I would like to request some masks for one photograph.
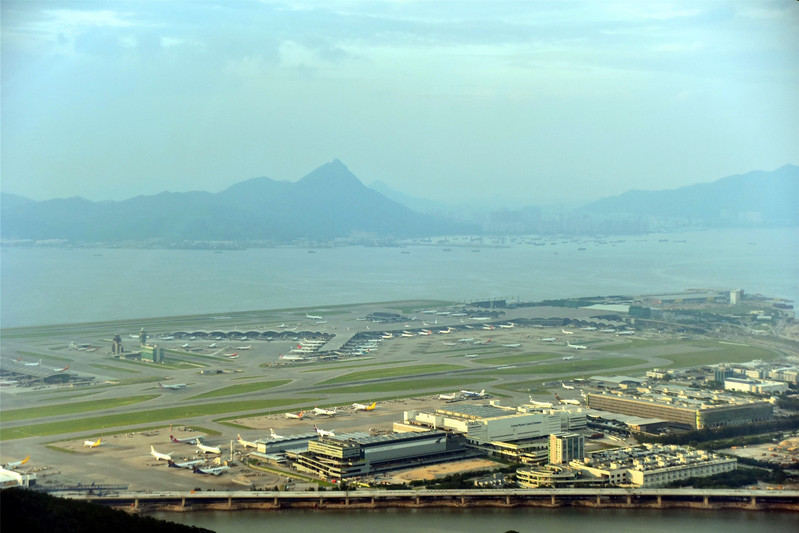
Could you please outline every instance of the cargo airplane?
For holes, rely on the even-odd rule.
[[[376,406],[376,402],[373,402],[369,405],[357,403],[353,403],[352,405],[356,410],[361,411],[370,411],[375,410]]]
[[[217,446],[217,447],[205,445],[200,442],[196,443],[196,445],[199,450],[204,454],[206,453],[217,454],[222,454],[221,448]]]
[[[248,441],[243,439],[240,434],[237,434],[237,442],[242,446],[245,448],[257,448],[257,444],[256,443],[252,441]]]
[[[157,460],[160,460],[171,461],[171,456],[173,452],[168,453],[168,454],[157,452],[151,444],[151,450],[150,454]]]
[[[275,433],[274,429],[270,428],[270,437],[274,439],[285,439],[286,437],[280,435],[276,433]]]
[[[335,434],[333,431],[325,430],[319,428],[315,425],[313,426],[318,435],[322,437],[327,436],[335,436]]]
[[[92,448],[97,447],[101,445],[101,438],[99,438],[95,441],[89,440],[85,440],[83,444],[83,447],[87,447]]]
[[[305,414],[305,411],[301,411],[298,413],[285,413],[285,417],[291,419],[302,419]]]
[[[4,466],[5,469],[10,470],[14,469],[27,463],[30,459],[30,455],[27,455],[23,460],[9,463]]]
[[[561,384],[564,389],[569,390],[574,390],[574,386],[566,385],[566,384],[562,382]]]
[[[177,438],[170,434],[170,439],[173,443],[194,444],[202,443],[203,437],[201,436],[185,438]]]
[[[157,385],[162,389],[173,390],[177,390],[185,388],[187,385],[183,383],[173,384],[165,384],[167,385],[160,383]]]
[[[197,460],[177,463],[169,459],[167,462],[168,466],[177,468],[192,469],[196,466],[206,462],[203,460]]]
[[[313,411],[315,415],[322,415],[331,416],[331,417],[336,415],[336,408],[333,408],[332,410],[315,407]]]

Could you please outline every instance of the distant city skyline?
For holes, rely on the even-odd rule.
[[[799,6],[796,2],[719,0],[715,2],[680,1],[654,5],[635,2],[403,1],[365,1],[97,2],[5,0],[1,5],[2,71],[0,189],[38,200],[79,196],[92,200],[119,200],[166,191],[220,190],[257,176],[292,182],[337,157],[366,185],[379,181],[404,194],[454,203],[473,201],[509,206],[583,203],[635,189],[663,190],[799,163],[799,71],[796,67]]]

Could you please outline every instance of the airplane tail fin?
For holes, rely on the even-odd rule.
[[[30,455],[28,455],[21,461],[20,465],[25,464],[30,460]]]

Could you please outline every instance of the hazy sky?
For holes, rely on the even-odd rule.
[[[799,1],[779,0],[645,2],[637,1],[261,1],[2,1],[2,191],[39,199],[79,195],[94,200],[124,198],[163,191],[218,190],[257,175],[293,181],[334,158],[339,158],[366,184],[379,180],[406,194],[452,201],[474,198],[532,204],[589,200],[634,188],[661,189],[714,180],[733,174],[799,162]]]

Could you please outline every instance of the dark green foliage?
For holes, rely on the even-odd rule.
[[[735,426],[730,426],[712,430],[706,429],[671,434],[659,436],[643,435],[636,435],[636,439],[642,442],[649,442],[665,444],[690,445],[694,446],[699,443],[706,443],[712,441],[719,441],[719,445],[714,447],[727,447],[723,439],[732,439],[729,445],[741,445],[746,443],[740,437],[760,435],[777,431],[791,431],[799,428],[799,415],[788,418],[766,422]],[[708,449],[712,446],[702,446]]]
[[[27,533],[110,533],[140,532],[155,533],[169,533],[186,532],[203,533],[209,530],[126,513],[96,504],[55,497],[48,494],[25,489],[12,488],[0,491],[0,531],[7,532],[21,531]]]

